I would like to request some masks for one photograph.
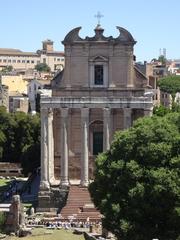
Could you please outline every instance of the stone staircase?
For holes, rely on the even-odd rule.
[[[87,188],[73,185],[70,186],[68,197],[67,200],[65,207],[62,210],[60,214],[64,220],[69,220],[71,219],[75,221],[85,221],[89,220],[91,222],[100,221],[101,219],[101,215],[99,211],[94,207],[94,205],[91,200],[89,192]]]

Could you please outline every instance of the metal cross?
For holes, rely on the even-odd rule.
[[[104,18],[104,15],[103,15],[98,11],[96,15],[93,17],[96,17],[98,20],[98,25],[100,25],[100,21],[103,16]]]

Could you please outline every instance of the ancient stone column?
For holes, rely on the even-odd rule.
[[[124,108],[123,111],[123,115],[124,125],[124,129],[130,128],[132,124],[132,118],[131,113],[132,115],[132,109],[130,108]]]
[[[109,149],[110,147],[110,142],[111,126],[111,109],[109,108],[104,108],[103,111],[103,151],[105,151]]]
[[[43,190],[47,190],[49,189],[48,172],[48,137],[47,128],[48,130],[48,109],[45,109],[41,108],[41,176],[40,189]]]
[[[68,126],[68,108],[61,108],[61,140],[60,138],[61,146],[61,183],[60,181],[61,186],[67,186],[69,185],[68,172],[68,140],[67,136]]]
[[[81,108],[81,185],[84,186],[88,186],[89,182],[89,163],[88,165],[89,157],[88,153],[89,135],[89,109],[87,108]]]
[[[48,139],[48,179],[51,185],[55,181],[54,174],[54,146],[53,129],[53,109],[51,109],[53,108],[49,109],[48,114],[48,128],[47,132],[48,131],[47,135]]]

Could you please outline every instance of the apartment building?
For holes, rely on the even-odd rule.
[[[29,69],[34,69],[35,66],[40,63],[45,63],[50,67],[52,72],[63,69],[64,65],[64,53],[60,51],[54,51],[53,46],[53,41],[52,41],[48,39],[42,42],[42,49],[35,52],[24,52],[18,49],[4,48],[0,48],[0,69],[1,71],[4,67],[11,66],[16,70],[21,71],[26,71]]]

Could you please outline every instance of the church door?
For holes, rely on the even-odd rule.
[[[99,155],[97,154],[103,152],[103,132],[93,132],[93,155]]]

